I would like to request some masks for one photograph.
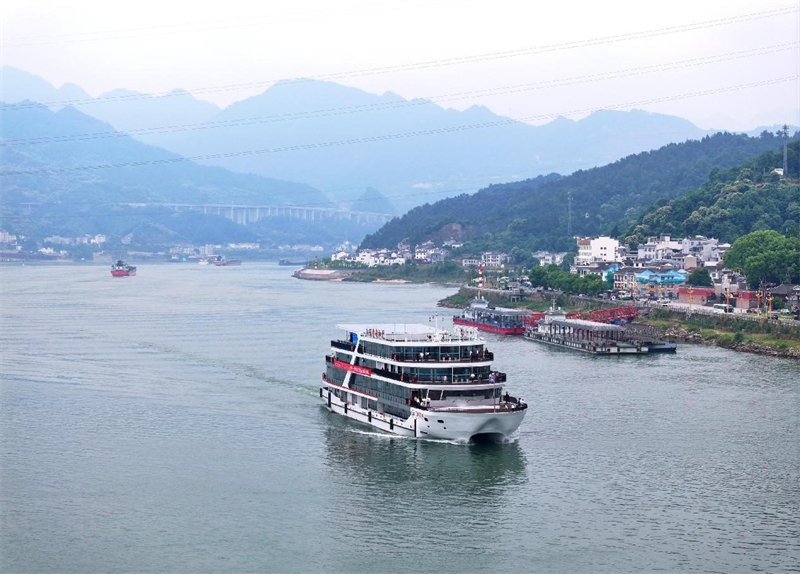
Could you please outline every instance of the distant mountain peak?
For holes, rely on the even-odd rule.
[[[397,211],[394,205],[380,192],[376,188],[367,187],[364,192],[353,204],[351,208],[352,211],[361,212],[392,214],[396,214]]]

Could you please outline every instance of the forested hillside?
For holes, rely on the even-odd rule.
[[[701,185],[713,170],[721,170],[742,164],[767,151],[777,149],[780,139],[767,131],[757,138],[724,133],[629,156],[606,166],[578,172],[566,177],[551,176],[488,187],[471,196],[461,196],[416,208],[401,218],[393,220],[363,241],[364,247],[391,246],[406,238],[413,243],[450,233],[470,242],[467,247],[475,250],[494,249],[573,249],[575,235],[617,234],[631,226],[643,212],[656,201],[674,199]]]
[[[667,234],[678,235],[703,235],[716,237],[727,242],[732,242],[737,238],[754,231],[763,230],[773,230],[783,233],[796,233],[800,225],[800,186],[798,182],[800,163],[800,142],[795,141],[788,145],[788,178],[782,178],[773,172],[774,168],[782,166],[782,150],[769,151],[744,165],[725,170],[717,169],[712,171],[707,182],[698,188],[675,200],[658,202],[639,218],[636,225],[628,234],[627,242],[639,242],[651,235]]]

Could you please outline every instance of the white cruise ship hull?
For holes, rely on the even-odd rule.
[[[321,387],[321,396],[324,403],[330,411],[369,425],[379,430],[403,436],[425,439],[450,440],[464,442],[482,438],[504,440],[511,436],[519,427],[528,409],[497,412],[471,412],[465,409],[432,411],[412,408],[412,415],[407,419],[402,419],[386,414],[377,413],[353,404],[347,404],[326,388]]]

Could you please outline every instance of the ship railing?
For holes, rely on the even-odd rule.
[[[489,362],[494,361],[494,353],[487,351],[477,352],[470,355],[458,355],[449,353],[441,354],[434,356],[426,353],[422,358],[419,354],[411,353],[394,353],[390,355],[380,355],[365,353],[362,345],[360,345],[357,350],[361,354],[367,355],[381,360],[392,360],[402,362],[429,363],[452,362]],[[332,347],[348,351],[356,351],[356,348],[355,344],[345,341],[331,341]]]
[[[490,374],[478,376],[462,377],[437,376],[427,377],[421,377],[404,373],[398,373],[382,369],[372,369],[373,373],[379,376],[407,383],[416,384],[432,384],[436,385],[451,384],[483,384],[506,383],[507,377],[505,373],[497,372]]]

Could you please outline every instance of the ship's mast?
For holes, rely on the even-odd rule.
[[[478,297],[479,301],[482,298],[481,293],[483,286],[483,263],[481,262],[478,266],[478,285],[479,289],[478,293]]]

